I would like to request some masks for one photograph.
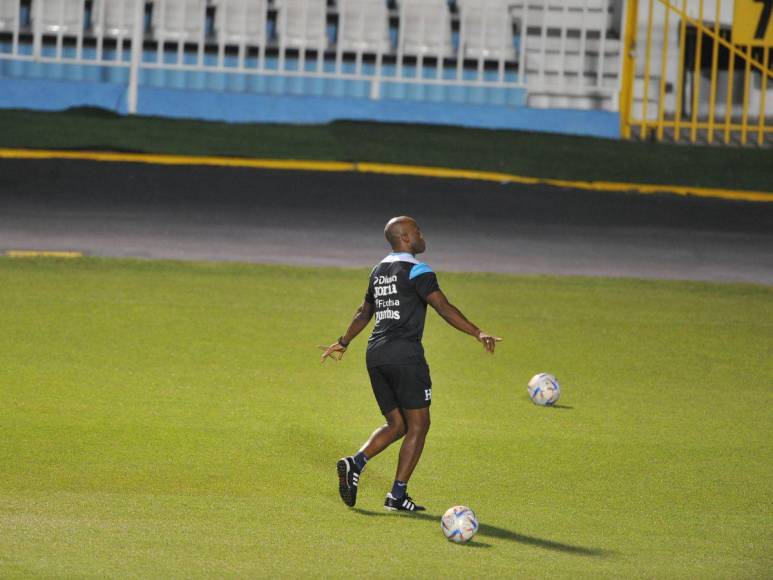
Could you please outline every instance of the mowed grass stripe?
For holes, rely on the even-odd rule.
[[[0,517],[0,576],[79,576],[438,577],[452,570],[485,577],[764,577],[773,566],[769,545],[773,534],[771,440],[773,288],[744,285],[439,273],[440,283],[453,302],[481,326],[505,338],[494,356],[429,313],[424,341],[433,377],[433,421],[425,454],[410,484],[410,494],[430,507],[424,518],[389,515],[381,507],[394,475],[396,448],[372,460],[363,475],[357,510],[347,510],[336,495],[335,459],[356,449],[381,420],[363,366],[365,337],[357,338],[341,363],[320,365],[316,346],[334,340],[346,325],[367,284],[367,270],[92,259],[68,260],[1,258],[0,267]],[[482,529],[470,547],[449,544],[440,532],[439,515],[454,504],[470,505],[479,515]],[[528,401],[525,384],[536,371],[555,372],[563,386],[560,409],[537,408]]]
[[[15,159],[63,159],[168,165],[192,165],[302,171],[353,172],[392,175],[405,175],[446,179],[462,179],[502,183],[541,184],[558,187],[584,190],[649,194],[665,193],[677,195],[769,203],[773,201],[773,192],[763,192],[679,185],[570,180],[539,178],[496,172],[421,166],[362,162],[318,161],[275,159],[253,159],[222,157],[100,152],[14,149],[0,149],[0,158]]]

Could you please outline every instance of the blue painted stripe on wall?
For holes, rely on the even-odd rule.
[[[126,93],[127,89],[125,84],[102,82],[57,81],[41,79],[10,79],[0,77],[0,108],[18,108],[49,111],[63,110],[71,107],[86,106],[100,107],[123,114],[127,113]]]
[[[138,114],[235,122],[257,122],[319,124],[341,119],[454,125],[480,128],[528,130],[615,138],[619,136],[619,114],[602,111],[581,111],[440,102],[321,96],[289,96],[285,94],[261,94],[225,91],[172,89],[147,85],[140,88]],[[0,78],[0,107],[56,110],[85,105],[101,107],[126,114],[126,85],[110,82],[85,82],[61,80]],[[294,79],[285,79],[289,84]]]

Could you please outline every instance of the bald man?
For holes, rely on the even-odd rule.
[[[340,497],[349,508],[355,506],[360,476],[367,462],[396,441],[403,438],[394,483],[385,500],[384,509],[409,512],[425,510],[407,494],[408,482],[419,460],[430,425],[430,408],[432,396],[432,384],[421,341],[423,333],[427,304],[431,305],[447,323],[477,339],[490,354],[494,352],[496,342],[501,340],[482,331],[449,302],[439,287],[436,275],[428,265],[417,260],[416,255],[425,251],[425,241],[416,220],[406,215],[390,219],[383,232],[393,251],[373,268],[365,297],[347,330],[334,344],[323,348],[321,363],[328,359],[341,360],[349,344],[375,316],[376,322],[367,346],[366,363],[375,398],[387,423],[376,430],[355,455],[342,458],[337,463]]]

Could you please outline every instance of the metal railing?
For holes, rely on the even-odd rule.
[[[746,145],[753,139],[758,145],[773,144],[773,111],[768,110],[767,103],[773,96],[771,57],[773,42],[772,0],[663,0],[630,0],[626,31],[625,71],[621,100],[621,131],[624,137],[646,139]]]
[[[319,78],[364,81],[370,84],[369,97],[380,98],[384,83],[525,89],[529,94],[612,100],[614,109],[619,88],[619,25],[622,0],[457,0],[453,5],[444,0],[403,0],[390,5],[380,0],[81,0],[0,0],[0,59],[128,69],[128,110],[135,113],[140,72],[157,70],[210,72],[247,75]]]

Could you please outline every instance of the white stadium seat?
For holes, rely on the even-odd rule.
[[[503,59],[512,61],[516,59],[512,30],[512,20],[506,0],[457,0],[461,19],[460,48],[465,58]]]
[[[451,17],[448,3],[444,0],[401,0],[399,5],[400,11],[399,49],[404,55],[421,56],[448,57],[453,55],[453,48],[451,38]]]
[[[215,33],[219,44],[238,44],[245,43],[249,45],[263,45],[266,39],[267,5],[266,0],[217,0],[214,24]]]
[[[95,32],[98,35],[102,34],[113,37],[130,37],[132,33],[135,19],[135,0],[97,0],[94,4],[92,19]]]
[[[549,29],[557,29],[566,28],[592,30],[607,30],[612,24],[612,14],[610,10],[610,0],[530,0],[513,3],[514,11],[517,17],[522,15],[524,7],[528,5],[528,28],[537,27]]]
[[[385,0],[338,0],[339,12],[338,47],[344,51],[382,53],[390,51],[391,47],[388,12]]]
[[[203,36],[206,17],[206,0],[158,0],[154,5],[153,15],[155,36],[160,40],[191,41],[199,40]]]
[[[84,0],[33,0],[31,14],[32,25],[36,32],[44,34],[59,34],[76,35],[83,28],[84,14]]]
[[[327,47],[327,36],[326,27],[327,9],[325,0],[277,0],[278,11],[277,28],[280,46],[287,48],[323,50]]]
[[[19,0],[0,0],[0,30],[13,30],[16,26],[18,15],[20,8],[20,4]]]

